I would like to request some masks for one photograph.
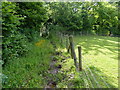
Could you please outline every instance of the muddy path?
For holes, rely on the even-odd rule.
[[[56,56],[57,56],[61,53],[59,52],[55,52],[51,57],[51,62],[50,63],[48,72],[49,76],[53,76],[52,77],[48,77],[47,80],[48,83],[47,84],[45,87],[46,88],[57,88],[57,87],[56,84],[57,86],[56,78],[57,77],[55,77],[61,68],[62,66],[61,65],[57,65],[56,67],[56,65],[58,61],[55,57]],[[50,43],[53,45],[54,50],[56,50],[57,49],[55,43],[53,42]]]
[[[44,87],[47,88],[57,88],[56,84],[57,86],[56,77],[56,76],[59,71],[61,67],[58,67],[56,66],[57,60],[55,60],[53,59],[50,64],[50,67],[48,71],[48,74],[52,76],[53,77],[48,77],[48,81],[47,79],[48,82],[46,86]]]
[[[48,73],[47,84],[45,87],[46,88],[57,88],[58,81],[59,82],[60,82],[65,79],[66,75],[65,76],[64,72],[61,72],[62,65],[57,63],[62,62],[65,60],[67,59],[65,58],[69,58],[71,57],[66,57],[62,55],[62,52],[58,51],[55,50],[57,49],[55,43],[51,42],[51,44],[52,44],[55,51],[55,52],[51,57],[51,61],[49,65]],[[64,57],[60,60],[59,60],[55,57],[60,57],[58,56]],[[60,79],[58,74],[62,75],[62,78]]]

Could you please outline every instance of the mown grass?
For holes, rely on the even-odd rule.
[[[75,35],[74,40],[76,51],[77,53],[75,54],[78,54],[77,45],[80,45],[82,47],[82,51],[83,63],[84,61],[83,65],[83,69],[87,71],[86,64],[92,71],[94,75],[95,73],[95,77],[97,81],[98,81],[101,88],[104,87],[102,88],[106,87],[103,83],[103,82],[100,77],[102,77],[107,83],[109,87],[114,88],[118,88],[118,38],[116,37],[99,36],[76,36]],[[89,72],[88,74],[90,75]]]
[[[65,60],[65,61],[60,64],[64,67],[62,67],[61,71],[65,72],[65,73],[67,77],[61,82],[58,85],[59,88],[79,88],[118,88],[118,38],[116,37],[98,36],[74,36],[75,51],[78,59],[78,51],[77,47],[80,45],[82,48],[82,62],[83,70],[80,72],[76,72],[76,70],[74,64],[74,60],[70,58]]]
[[[42,88],[46,85],[47,81],[44,78],[44,77],[47,73],[47,71],[49,67],[50,57],[53,52],[53,48],[52,45],[51,45],[49,40],[41,38],[42,39],[37,39],[37,41],[32,42],[27,45],[29,48],[29,52],[23,57],[18,58],[14,60],[10,60],[12,61],[8,63],[10,64],[7,64],[3,69],[3,74],[7,77],[9,78],[3,78],[3,88]]]

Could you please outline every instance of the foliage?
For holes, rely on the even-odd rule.
[[[16,5],[16,3],[7,2],[3,2],[2,5],[2,28],[3,32],[2,33],[4,37],[3,38],[3,42],[2,44],[3,50],[2,54],[3,52],[3,59],[5,62],[6,64],[7,60],[10,60],[11,62],[12,59],[18,57],[16,56],[20,56],[24,54],[27,50],[25,36],[18,32],[17,29],[18,31],[18,26],[21,25],[20,20],[24,19],[19,15],[17,15],[16,8],[20,8]]]
[[[7,78],[5,78],[3,77],[4,82],[3,83],[3,88],[34,88],[32,87],[37,88],[43,88],[46,83],[47,83],[44,76],[48,76],[47,71],[49,67],[49,65],[51,53],[53,53],[53,49],[52,44],[51,46],[49,40],[42,38],[40,39],[36,39],[34,42],[30,43],[27,45],[30,51],[29,51],[27,55],[20,58],[13,59],[4,69],[3,67],[3,75],[4,73]],[[43,42],[40,44],[38,43]],[[36,45],[37,43],[37,47]]]
[[[62,2],[60,3],[50,3],[50,8],[51,6],[53,17],[52,15],[53,21],[53,23],[56,24],[61,25],[59,26],[67,27],[67,30],[75,30],[73,29],[77,30],[81,28],[80,26],[82,22],[81,21],[81,17],[78,16],[80,15],[79,12],[75,12],[75,14],[73,10],[75,8],[74,5],[74,3],[68,3],[70,2],[66,3],[68,2],[64,3]]]
[[[29,36],[29,38],[31,41],[34,36],[33,34],[38,33],[39,33],[40,29],[47,20],[48,19],[48,15],[47,11],[48,13],[47,6],[42,2],[29,2],[31,3],[25,2],[18,2],[17,4],[19,7],[18,11],[17,9],[18,14],[22,15],[23,18],[24,16],[24,20],[21,21],[22,25],[21,26],[20,31],[26,35],[28,38]]]
[[[98,16],[97,21],[98,25],[97,23],[98,27],[99,27],[97,32],[101,33],[99,34],[102,35],[106,35],[110,34],[106,32],[109,32],[113,34],[117,34],[118,33],[119,35],[119,31],[117,30],[118,28],[117,29],[118,23],[118,16],[117,7],[116,9],[117,5],[116,4],[112,4],[100,2],[101,3],[97,3],[97,6],[95,6],[100,8],[95,8],[96,12],[97,10],[97,14],[99,17]]]
[[[72,59],[70,59],[68,54],[64,53],[60,53],[60,57],[56,56],[53,58],[58,59],[58,63],[56,65],[62,64],[61,72],[56,75],[49,75],[48,72],[51,54],[54,54],[55,49],[57,44],[57,48],[61,50],[61,44],[59,32],[67,33],[74,32],[78,34],[84,34],[74,38],[75,42],[75,46],[79,44],[82,46],[82,51],[83,57],[87,57],[87,61],[91,58],[93,59],[89,60],[93,63],[87,63],[89,67],[96,75],[99,82],[101,86],[105,86],[102,81],[99,81],[101,74],[105,80],[111,88],[117,87],[117,60],[116,62],[117,56],[118,42],[116,37],[112,37],[94,36],[89,37],[83,36],[88,34],[107,35],[113,34],[116,35],[120,35],[120,32],[117,27],[118,23],[117,3],[101,2],[65,2],[67,3],[59,2],[52,2],[47,3],[39,2],[2,2],[2,22],[3,38],[2,49],[3,47],[2,55],[3,63],[1,60],[0,64],[4,63],[5,67],[3,69],[3,74],[0,75],[3,79],[3,87],[11,88],[28,88],[32,87],[36,88],[44,88],[47,83],[46,79],[49,77],[55,79],[59,88],[64,88],[68,87],[73,88],[85,88],[89,83],[86,78],[83,72],[79,73],[76,73],[74,63]],[[46,39],[39,36],[39,32],[45,30],[49,34]],[[89,72],[84,65],[83,71]],[[65,42],[66,38],[62,41]],[[100,75],[97,75],[99,71]],[[96,89],[98,87],[95,85]],[[92,77],[89,78],[92,80]],[[64,50],[60,52],[64,52]],[[65,57],[69,57],[65,59]],[[64,60],[64,62],[61,61]]]
[[[5,62],[6,63],[9,59],[9,61],[19,56],[26,55],[24,54],[28,51],[27,46],[27,42],[33,40],[37,37],[39,37],[39,31],[41,26],[45,23],[48,18],[47,12],[47,8],[42,2],[38,3],[17,2],[3,2],[2,5],[2,28],[3,32],[2,32],[4,37],[3,38],[3,59]],[[29,7],[31,8],[28,8]]]
[[[68,2],[64,3],[62,2],[58,2],[56,3],[50,3],[50,7],[52,11],[52,22],[53,24],[57,24],[59,25],[67,28],[67,30],[72,31],[78,31],[83,33],[84,34],[92,34],[90,33],[94,32],[99,35],[107,35],[111,34],[111,33],[115,35],[119,34],[118,27],[117,29],[118,23],[118,18],[117,5],[116,3],[102,2],[71,2],[72,3]]]

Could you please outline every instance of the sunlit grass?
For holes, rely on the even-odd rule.
[[[65,44],[61,49],[60,42],[59,44],[55,38],[55,44],[59,46],[56,50],[52,48],[54,47],[50,44],[50,41],[46,39],[39,39],[33,43],[29,44],[28,46],[30,50],[26,56],[13,60],[4,68],[3,69],[3,74],[4,74],[9,78],[5,80],[5,84],[3,84],[3,87],[7,87],[8,88],[12,87],[21,88],[42,88],[48,83],[46,79],[44,78],[47,76],[50,78],[56,78],[57,86],[59,88],[92,88],[93,83],[94,88],[98,88],[95,81],[94,80],[86,66],[87,65],[91,70],[100,86],[100,88],[107,88],[107,87],[100,78],[103,77],[104,81],[108,84],[110,88],[117,88],[118,86],[118,38],[116,37],[95,36],[74,36],[74,40],[76,55],[78,59],[78,52],[77,48],[79,44],[82,48],[82,55],[83,67],[83,71],[81,72],[76,72],[73,59],[69,58],[66,59],[61,62],[61,61],[64,57],[70,57],[70,54],[66,53]],[[52,56],[53,52],[55,53],[56,51],[60,52],[64,52],[59,56],[55,56],[57,61],[56,66],[58,65],[62,65],[60,72],[64,72],[62,73],[58,73],[54,76],[50,76],[47,72],[51,61],[50,56]],[[91,79],[92,85],[86,76],[84,72],[87,72],[88,76]]]
[[[76,51],[77,53],[75,54],[78,54],[77,49],[77,45],[80,45],[82,48],[82,57],[85,59],[83,59],[88,66],[93,66],[100,70],[101,75],[102,75],[106,76],[104,78],[106,82],[110,84],[109,86],[112,87],[116,87],[117,89],[118,85],[118,39],[117,37],[113,37],[97,36],[75,36],[74,38],[74,42],[76,47]]]
[[[77,48],[80,44],[82,48],[82,60],[83,70],[80,72],[76,72],[76,70],[74,64],[74,60],[70,58],[65,60],[64,62],[58,63],[62,65],[61,71],[66,72],[64,73],[68,76],[63,81],[58,83],[58,87],[61,88],[65,87],[70,88],[117,88],[118,86],[118,50],[118,38],[116,37],[97,36],[96,36],[74,36],[74,37],[75,50],[77,58],[78,58],[78,52]],[[66,50],[64,49],[59,48],[60,51],[66,52]],[[91,74],[92,71],[93,77]],[[85,73],[87,73],[87,77],[86,75]],[[89,70],[90,68],[91,72]],[[94,80],[95,78],[96,80],[96,81]],[[68,55],[70,55],[69,53]],[[72,75],[74,76],[71,76]],[[89,79],[91,80],[88,80]]]

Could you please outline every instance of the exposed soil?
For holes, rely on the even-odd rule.
[[[47,88],[57,88],[57,81],[55,80],[59,80],[58,77],[56,77],[59,72],[61,72],[63,75],[62,81],[63,80],[67,77],[63,74],[65,73],[60,71],[60,70],[62,67],[62,65],[61,64],[55,65],[58,63],[57,57],[56,59],[55,56],[62,56],[62,57],[61,61],[58,62],[65,62],[64,61],[69,58],[71,58],[69,56],[67,57],[61,54],[63,53],[61,52],[56,51],[54,54],[54,55],[51,56],[51,61],[49,66],[51,67],[48,69],[48,75],[49,73],[48,77],[46,78],[48,82],[46,86],[44,87]],[[54,49],[56,49],[56,45],[52,42],[50,43],[53,45]],[[54,76],[52,78],[50,77],[49,76],[50,75]],[[73,77],[75,76],[70,76],[70,78]],[[61,81],[61,80],[60,79],[60,81]]]
[[[54,76],[55,76],[62,67],[62,65],[57,65],[59,66],[54,65],[57,63],[57,60],[55,60],[54,57],[50,64],[50,68],[48,72],[48,74],[50,74]],[[54,79],[54,77],[49,80],[48,81],[47,86],[46,84],[45,88],[56,88],[57,83]]]
[[[48,74],[52,74],[51,75],[55,76],[62,67],[62,65],[60,65],[56,66],[57,60],[57,59],[53,57],[61,54],[61,52],[57,52],[52,56],[51,60],[52,58],[50,65],[50,67],[48,71]],[[57,83],[54,79],[54,77],[53,78],[49,78],[48,76],[48,82],[46,86],[44,87],[47,88],[56,88]],[[54,42],[51,42],[51,44],[52,44],[54,49],[56,49],[56,44],[55,46]]]

